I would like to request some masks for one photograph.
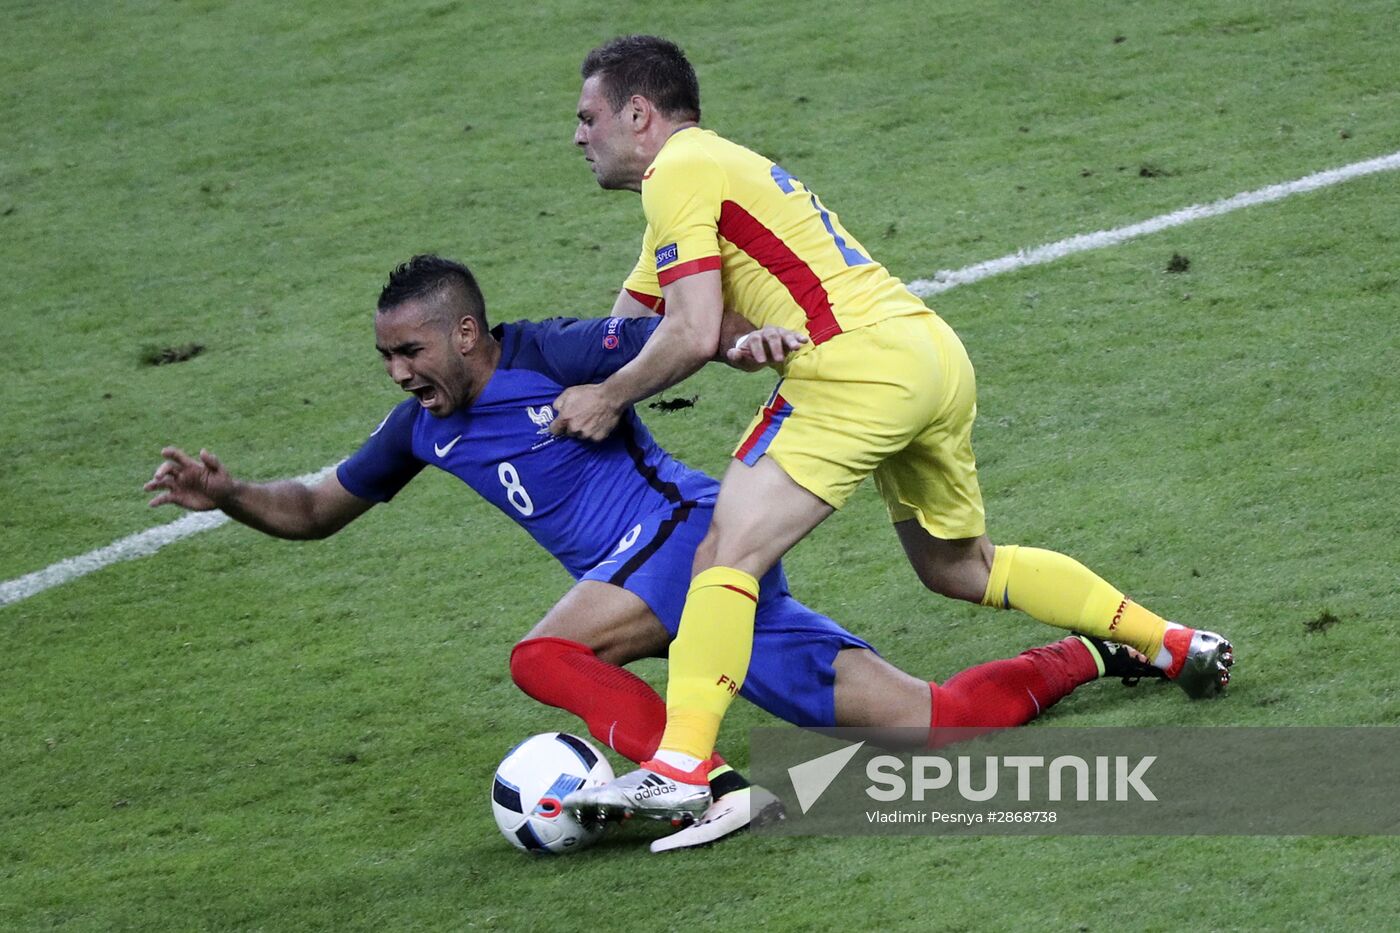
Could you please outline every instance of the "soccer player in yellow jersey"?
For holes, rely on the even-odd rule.
[[[655,758],[606,786],[576,793],[567,803],[586,817],[633,811],[658,818],[685,819],[709,804],[705,773],[722,717],[749,669],[758,579],[873,473],[906,554],[921,582],[942,595],[999,608],[1017,608],[1049,624],[1128,644],[1143,653],[1194,697],[1218,695],[1228,682],[1233,648],[1220,635],[1171,623],[1142,607],[1075,560],[1052,551],[990,542],[970,439],[976,408],[974,371],[959,338],[850,234],[816,194],[772,161],[700,127],[699,88],[694,71],[677,45],[653,36],[626,36],[596,48],[584,60],[575,137],[602,188],[639,191],[647,223],[640,258],[613,307],[614,315],[665,314],[642,353],[601,384],[569,388],[555,402],[554,432],[597,441],[607,435],[628,406],[688,377],[717,353],[722,311],[731,306],[759,326],[776,325],[805,335],[806,343],[779,362],[782,379],[740,440],[722,483],[712,524],[699,550],[678,636],[670,650],[666,729]]]

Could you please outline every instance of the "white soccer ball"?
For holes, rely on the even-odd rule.
[[[492,811],[505,838],[518,848],[537,854],[564,854],[584,848],[601,836],[604,826],[583,826],[562,808],[563,797],[580,787],[601,784],[613,779],[614,773],[608,761],[587,741],[570,734],[553,732],[531,736],[509,752],[499,766],[494,777],[492,791]]]

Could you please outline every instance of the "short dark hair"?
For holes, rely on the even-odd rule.
[[[487,322],[484,298],[471,271],[461,263],[432,254],[419,254],[394,268],[380,294],[377,307],[379,312],[388,312],[410,301],[441,297],[452,300],[484,326]]]
[[[645,96],[666,116],[673,119],[700,121],[700,96],[698,79],[692,66],[678,45],[661,37],[646,35],[631,35],[618,37],[592,50],[582,63],[581,74],[584,80],[600,73],[604,91],[616,114],[633,95]]]

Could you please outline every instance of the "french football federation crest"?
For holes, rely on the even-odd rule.
[[[548,433],[550,425],[555,418],[555,412],[551,405],[544,405],[539,408],[527,407],[526,411],[533,423],[539,427],[538,434],[543,434]]]

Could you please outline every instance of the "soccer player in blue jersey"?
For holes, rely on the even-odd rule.
[[[395,269],[380,296],[375,321],[376,343],[390,378],[412,396],[392,409],[359,450],[314,486],[295,481],[253,484],[235,480],[208,450],[195,457],[169,446],[147,489],[153,506],[170,503],[197,510],[218,508],[242,523],[281,538],[320,538],[336,532],[377,503],[388,501],[427,465],[459,478],[519,524],[579,581],[515,647],[509,660],[513,679],[529,696],[580,715],[594,736],[635,763],[654,755],[666,722],[665,703],[650,686],[620,666],[640,658],[665,655],[679,625],[694,554],[708,527],[720,484],[668,455],[631,409],[600,444],[551,434],[552,401],[567,386],[601,381],[636,356],[658,323],[656,318],[558,319],[488,327],[482,295],[466,266],[433,256],[419,256]],[[1078,686],[1100,676],[1153,676],[1156,671],[1110,643],[1077,637],[969,669],[940,685],[906,674],[879,657],[866,642],[791,597],[780,564],[766,574],[756,614],[755,650],[741,693],[758,706],[796,725],[944,728],[1013,726],[1027,722]],[[712,842],[747,826],[756,810],[773,801],[715,757],[709,775],[714,801],[699,823],[652,844],[655,852]],[[744,331],[754,335],[726,358],[741,369],[794,348],[796,338],[776,327],[758,331],[737,317],[729,318],[727,347]]]

